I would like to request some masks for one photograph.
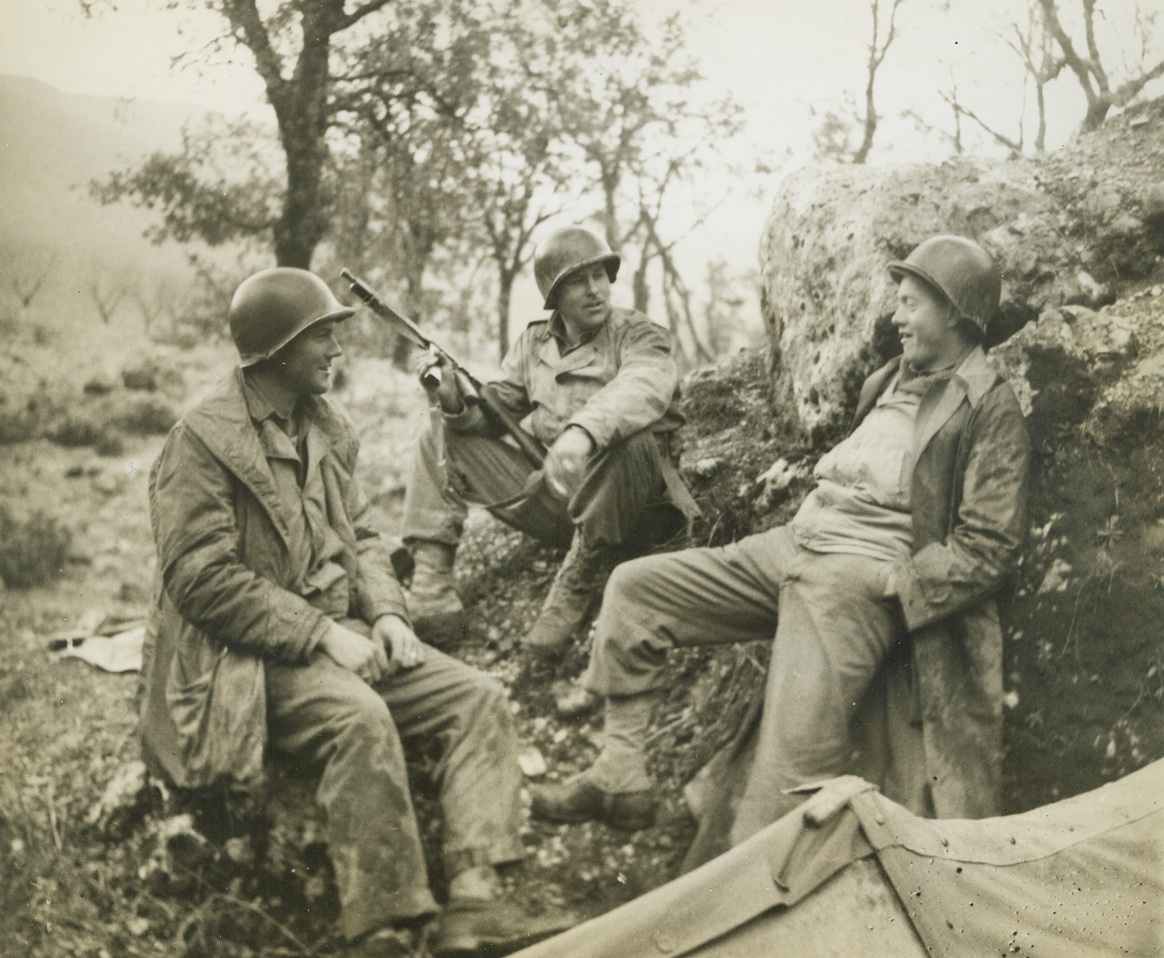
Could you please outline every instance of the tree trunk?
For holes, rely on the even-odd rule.
[[[322,191],[323,169],[327,156],[325,136],[328,125],[329,60],[332,34],[338,29],[344,16],[343,0],[327,0],[323,3],[303,4],[300,10],[302,45],[290,79],[282,75],[280,60],[254,0],[228,0],[222,10],[255,57],[256,67],[275,113],[286,161],[287,187],[282,211],[274,230],[276,264],[307,269],[326,228]]]
[[[506,270],[500,270],[499,274],[497,339],[499,350],[499,359],[503,361],[510,349],[509,334],[512,287],[516,275]]]
[[[1091,132],[1098,129],[1103,124],[1112,104],[1110,99],[1105,96],[1100,96],[1089,101],[1087,111],[1081,125],[1081,132]]]
[[[634,308],[638,311],[646,314],[649,307],[649,286],[647,280],[647,272],[649,264],[645,248],[641,255],[641,259],[638,267],[634,272],[632,280],[633,302]]]
[[[287,190],[281,215],[275,229],[275,252],[278,265],[309,269],[314,251],[326,231],[323,190],[323,170],[327,155],[326,149],[328,69],[327,42],[307,44],[283,109],[276,107],[287,164]]]
[[[859,147],[853,156],[852,163],[859,165],[866,163],[867,159],[872,147],[878,123],[878,119],[874,99],[874,82],[875,68],[871,68],[865,95],[865,115],[863,127],[863,138]]]

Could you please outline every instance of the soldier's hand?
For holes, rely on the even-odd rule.
[[[455,369],[447,355],[433,348],[429,348],[417,361],[416,370],[425,389],[437,399],[443,411],[453,413],[461,411],[463,403],[456,380]]]
[[[407,670],[420,665],[425,659],[425,647],[404,620],[395,615],[384,615],[377,619],[372,628],[372,639],[386,649],[389,656],[389,669],[393,671],[398,668]]]
[[[572,425],[565,430],[548,450],[543,466],[543,471],[549,490],[560,499],[569,499],[574,495],[580,485],[585,472],[587,463],[595,448],[595,442],[586,430]]]
[[[320,642],[320,649],[342,667],[348,669],[370,684],[373,684],[388,674],[389,668],[388,656],[383,643],[366,637],[349,629],[337,622],[332,622]]]

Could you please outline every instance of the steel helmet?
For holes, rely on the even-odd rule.
[[[611,282],[615,282],[620,264],[620,257],[612,251],[605,241],[583,227],[568,227],[556,231],[545,238],[535,251],[534,264],[535,279],[546,309],[556,308],[556,293],[561,282],[572,273],[597,263],[602,263]]]
[[[904,261],[894,260],[887,265],[890,273],[897,283],[906,275],[911,275],[942,293],[957,311],[960,317],[968,320],[984,335],[990,319],[999,307],[1001,295],[1001,275],[991,256],[974,241],[955,235],[938,235],[921,242]]]
[[[260,271],[243,281],[234,294],[229,309],[229,325],[232,338],[240,355],[240,365],[247,367],[270,357],[308,327],[324,320],[346,319],[354,313],[354,308],[342,306],[325,282],[315,274],[303,269],[279,267]]]

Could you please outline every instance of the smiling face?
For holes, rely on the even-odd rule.
[[[280,386],[296,396],[311,394],[318,395],[325,393],[329,390],[333,362],[343,353],[336,335],[336,331],[339,320],[324,320],[311,325],[270,358],[270,366]]]
[[[897,308],[892,320],[902,342],[904,359],[915,371],[924,372],[949,367],[960,358],[969,343],[961,332],[957,314],[947,299],[924,282],[906,274],[898,285]]]
[[[557,309],[566,327],[567,336],[572,343],[578,342],[601,327],[608,320],[611,310],[611,284],[604,264],[600,262],[580,269],[568,275],[556,288]]]

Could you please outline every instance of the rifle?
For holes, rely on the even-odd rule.
[[[535,468],[541,468],[547,450],[534,435],[525,430],[499,400],[496,387],[490,384],[483,384],[468,372],[449,352],[427,337],[412,320],[384,302],[361,280],[344,267],[340,276],[349,283],[351,292],[374,314],[387,321],[396,333],[423,350],[433,350],[446,358],[453,367],[455,380],[463,400],[470,405],[480,405],[484,413],[513,438],[521,452]],[[434,367],[423,374],[422,381],[431,388],[440,383],[440,367]]]

